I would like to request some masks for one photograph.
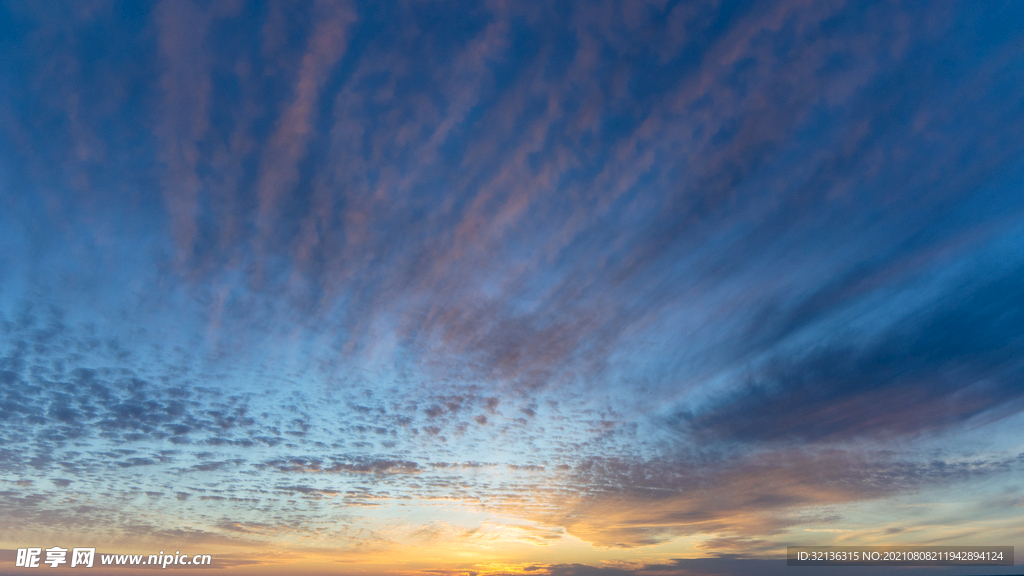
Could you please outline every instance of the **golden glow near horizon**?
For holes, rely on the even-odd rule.
[[[946,487],[906,496],[848,503],[823,497],[823,505],[789,514],[783,510],[769,518],[753,513],[722,514],[711,522],[730,529],[716,533],[712,527],[663,520],[680,506],[689,507],[689,502],[663,502],[653,510],[647,501],[621,501],[587,511],[585,521],[611,533],[673,527],[682,534],[656,543],[626,547],[595,544],[566,531],[564,527],[483,509],[479,504],[450,500],[442,502],[385,502],[364,511],[348,509],[350,520],[344,536],[329,530],[319,534],[269,524],[228,526],[237,532],[238,539],[213,541],[171,533],[125,536],[99,547],[98,554],[154,554],[158,551],[211,554],[219,568],[247,573],[334,573],[373,574],[474,573],[480,576],[504,574],[544,574],[550,567],[571,564],[638,570],[649,566],[666,565],[679,558],[709,558],[738,553],[750,558],[778,559],[788,545],[826,545],[939,544],[952,541],[965,545],[983,545],[998,542],[1020,545],[1019,517],[1011,504],[1001,516],[950,523],[950,519],[977,516],[977,506],[998,506],[1011,486],[992,485],[988,498],[951,501]],[[13,548],[27,543],[90,545],[95,538],[87,528],[75,531],[13,532],[15,539],[0,543],[0,548]],[[764,536],[764,523],[773,521],[783,528],[776,534]],[[184,539],[190,544],[173,549],[165,543]]]

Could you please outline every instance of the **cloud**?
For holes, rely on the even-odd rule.
[[[345,51],[347,29],[356,18],[352,7],[344,4],[324,2],[317,2],[314,10],[316,25],[310,36],[307,52],[302,58],[294,95],[279,119],[274,132],[266,144],[257,191],[259,200],[258,222],[264,237],[270,233],[271,219],[278,210],[278,198],[289,194],[299,179],[299,161],[305,156],[307,143],[314,128],[316,106],[320,91],[327,79],[332,68]]]
[[[925,309],[910,314],[868,343],[825,343],[796,358],[784,357],[769,361],[763,370],[751,377],[752,383],[701,413],[683,416],[679,424],[701,438],[759,442],[794,440],[804,442],[839,441],[860,436],[886,437],[923,434],[962,423],[973,418],[996,419],[1024,410],[1019,382],[1024,372],[1020,359],[1024,344],[1024,312],[1019,303],[1024,292],[1024,276],[1019,269],[946,294]]]
[[[720,454],[717,458],[634,461],[595,459],[581,463],[573,475],[576,499],[544,519],[551,524],[565,526],[569,534],[600,546],[623,547],[649,546],[680,536],[719,534],[719,538],[706,541],[701,547],[723,554],[740,547],[749,554],[777,545],[763,539],[785,533],[799,525],[824,525],[841,523],[842,518],[837,512],[844,504],[896,497],[928,488],[975,482],[986,477],[997,477],[1019,467],[1014,457],[977,458],[968,462],[954,458],[923,461],[881,449],[816,450],[804,448],[735,455]]]
[[[282,472],[323,473],[372,474],[408,474],[420,471],[420,466],[416,462],[362,457],[356,457],[349,461],[341,461],[333,459],[327,462],[323,462],[318,458],[293,458],[287,461],[275,460],[264,463],[262,467],[270,467]]]

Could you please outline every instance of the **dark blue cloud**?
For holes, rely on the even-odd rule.
[[[860,436],[883,437],[929,433],[976,418],[996,419],[1024,411],[1024,273],[1019,269],[991,279],[975,279],[929,304],[926,308],[898,319],[893,326],[865,343],[825,341],[795,357],[780,357],[767,361],[764,369],[751,377],[751,383],[702,412],[683,416],[680,424],[702,438],[719,438],[742,442],[801,441],[805,442],[838,441]]]

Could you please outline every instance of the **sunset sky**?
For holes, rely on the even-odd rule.
[[[37,574],[14,564],[18,547],[96,547],[98,553],[203,552],[219,574],[309,574],[613,576],[720,574],[812,575],[814,568],[785,567],[786,545],[1012,545],[1024,549],[1024,2],[426,1],[5,1],[0,11],[0,574]],[[830,575],[1009,573],[1009,567],[945,570],[828,569]],[[39,574],[101,574],[104,569],[41,568]]]

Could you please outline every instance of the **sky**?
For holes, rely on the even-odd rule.
[[[1009,545],[1024,553],[1024,18],[1021,2],[444,1],[84,1],[4,2],[0,16],[0,573],[23,574],[13,561],[18,547],[94,547],[103,554],[210,553],[209,569],[167,568],[182,573],[609,576],[815,573],[784,565],[787,545]],[[961,572],[832,568],[829,574],[952,574]],[[977,568],[972,574],[1008,574],[1014,568]]]

